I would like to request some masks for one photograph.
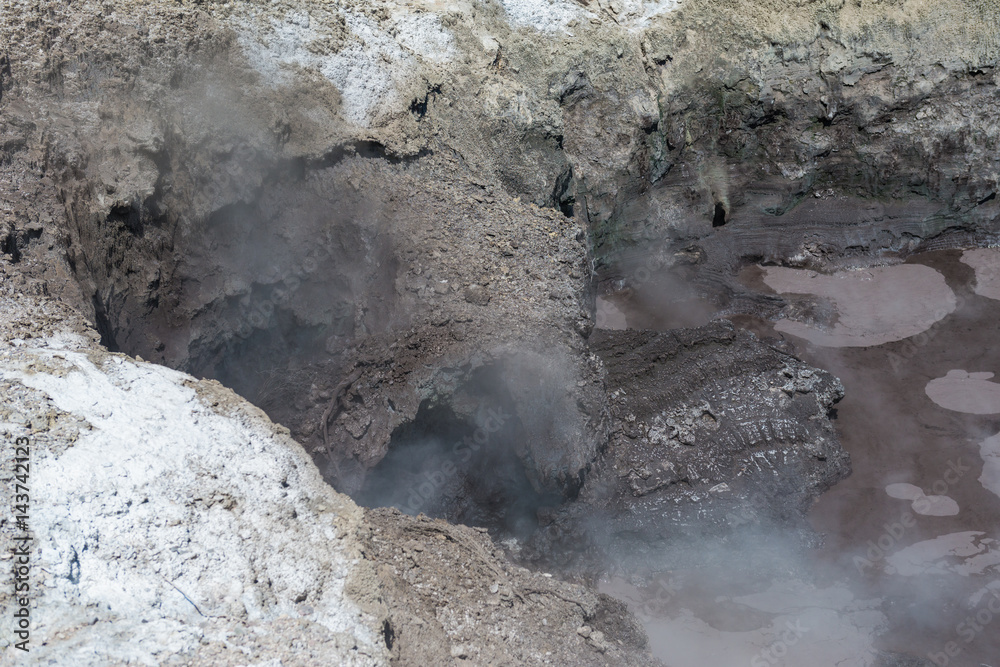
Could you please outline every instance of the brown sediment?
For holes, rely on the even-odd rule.
[[[783,580],[770,573],[752,581],[713,570],[715,581],[700,587],[685,583],[693,574],[674,571],[668,588],[657,582],[640,588],[616,580],[605,583],[606,590],[629,600],[648,630],[654,650],[672,657],[677,664],[698,664],[698,660],[752,659],[766,649],[755,633],[777,619],[806,618],[812,608],[826,605],[825,636],[806,636],[787,654],[828,641],[854,641],[856,664],[896,664],[884,656],[906,655],[926,657],[957,637],[955,627],[983,604],[983,592],[998,569],[997,517],[1000,512],[1000,440],[1000,420],[993,416],[951,411],[935,403],[923,388],[955,368],[975,368],[980,374],[1000,368],[1000,352],[994,344],[1000,331],[1000,302],[973,293],[972,268],[959,261],[960,250],[920,254],[894,269],[901,276],[922,276],[925,282],[902,281],[895,307],[876,313],[882,317],[901,315],[911,325],[922,320],[908,312],[912,305],[927,314],[927,292],[919,285],[934,284],[943,301],[954,300],[955,310],[936,319],[926,318],[920,335],[867,347],[826,347],[788,334],[766,320],[743,314],[729,318],[737,325],[794,352],[804,360],[842,379],[847,396],[837,405],[836,431],[852,459],[853,474],[822,495],[810,511],[810,523],[824,538],[798,574]],[[1000,635],[986,632],[962,647],[961,664],[986,664],[1000,654]],[[756,292],[767,291],[763,278],[773,267],[750,267],[741,272],[741,282]],[[770,577],[772,605],[759,598]],[[896,322],[886,321],[881,333],[900,332]],[[728,617],[742,610],[747,622],[741,626]],[[827,295],[841,307],[847,301],[832,289]],[[829,591],[838,591],[837,603],[820,602]],[[985,383],[985,374],[964,380]],[[831,664],[811,656],[809,664]],[[879,280],[892,273],[877,271],[873,275]],[[809,583],[795,583],[798,575]]]
[[[951,368],[1000,369],[1000,352],[994,344],[1000,331],[1000,303],[971,293],[970,268],[959,262],[960,252],[946,251],[915,256],[908,261],[937,269],[958,295],[961,306],[921,336],[871,347],[826,349],[791,338],[802,358],[837,375],[845,385],[846,398],[838,405],[837,432],[852,458],[853,474],[819,498],[810,515],[813,526],[825,536],[825,545],[816,555],[825,575],[850,582],[853,589],[884,598],[889,630],[879,639],[882,647],[922,656],[940,651],[945,642],[955,639],[955,628],[969,612],[971,596],[985,584],[991,571],[988,565],[978,568],[972,559],[996,549],[980,539],[977,546],[939,554],[928,546],[933,540],[971,532],[984,532],[986,539],[996,538],[1000,501],[979,478],[986,456],[981,453],[982,440],[1000,427],[995,417],[956,412],[937,405],[923,389],[930,379],[944,377]],[[1000,656],[1000,634],[983,632],[967,645],[963,643],[962,664],[975,664]],[[937,515],[934,495],[945,495],[959,506],[957,514]],[[901,503],[887,490],[901,490],[900,484],[912,484],[913,506]],[[915,490],[927,494],[921,508]],[[892,555],[914,545],[923,545],[896,557]],[[946,560],[967,559],[946,566]],[[911,291],[914,300],[923,297]]]

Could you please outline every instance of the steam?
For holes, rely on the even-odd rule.
[[[602,589],[627,601],[643,621],[657,654],[673,665],[720,664],[787,665],[882,664],[896,659],[878,647],[900,643],[916,656],[940,665],[988,659],[999,650],[992,629],[1000,616],[1000,535],[995,534],[998,459],[997,421],[974,417],[955,419],[940,408],[985,415],[1000,413],[993,399],[995,358],[982,355],[996,307],[970,294],[973,288],[984,297],[1000,262],[1000,252],[968,251],[961,261],[976,267],[976,284],[960,283],[964,274],[951,259],[935,261],[934,267],[914,265],[850,272],[851,283],[807,271],[768,268],[766,283],[782,292],[819,295],[832,305],[831,319],[775,328],[802,337],[792,339],[806,360],[843,378],[848,397],[838,408],[843,440],[853,451],[855,475],[822,497],[811,517],[826,543],[814,551],[793,535],[775,542],[780,525],[748,525],[726,537],[693,536],[686,554],[673,549],[617,562],[628,563],[606,579]],[[633,325],[651,320],[630,308],[635,298],[609,301]],[[761,559],[775,566],[758,572],[746,565]],[[807,304],[810,297],[794,296],[789,300]]]
[[[259,86],[254,70],[229,43],[205,50],[201,61],[166,59],[141,71],[132,97],[115,98],[108,108],[122,111],[92,135],[93,192],[74,195],[87,199],[72,206],[107,213],[105,220],[80,226],[75,269],[85,290],[92,290],[95,318],[107,345],[155,362],[218,380],[259,405],[276,421],[290,426],[296,439],[308,445],[331,391],[349,372],[349,348],[358,338],[407,325],[410,315],[396,289],[398,261],[382,191],[361,184],[380,182],[371,174],[388,170],[390,154],[376,142],[349,142],[337,117],[338,101],[332,83],[296,78],[284,87]]]
[[[577,391],[568,360],[555,352],[540,353],[527,350],[498,350],[494,360],[456,378],[456,390],[443,397],[423,401],[414,420],[394,430],[386,457],[369,472],[357,500],[368,506],[393,506],[408,514],[423,514],[492,529],[496,539],[528,539],[538,527],[538,515],[544,508],[558,506],[577,493],[579,480],[573,473],[587,460],[578,443],[590,439],[581,431],[586,419],[577,404]]]
[[[718,311],[718,305],[693,285],[689,275],[690,264],[697,261],[697,251],[676,251],[670,236],[647,231],[639,233],[637,247],[620,251],[609,273],[613,278],[607,281],[603,295],[598,298],[597,328],[615,329],[624,328],[662,330],[701,326],[711,321]],[[656,203],[656,207],[663,208],[662,204]]]
[[[932,628],[927,656],[949,655],[945,641],[962,641],[972,632],[965,655],[990,651],[988,631],[955,624],[940,600],[971,611],[980,628],[997,627],[979,620],[997,587],[981,579],[1000,571],[1000,549],[983,524],[972,529],[961,522],[995,516],[1000,456],[996,422],[953,421],[935,412],[932,427],[953,441],[956,451],[929,451],[920,422],[936,406],[929,400],[899,404],[894,395],[902,388],[947,407],[968,403],[965,392],[976,391],[976,414],[995,415],[989,367],[929,364],[927,356],[947,356],[947,315],[984,306],[954,293],[943,277],[928,267],[902,266],[855,273],[846,281],[804,272],[768,269],[767,283],[779,291],[824,296],[838,312],[828,329],[789,321],[776,329],[823,346],[886,345],[878,351],[801,346],[813,363],[854,381],[847,391],[865,398],[847,417],[872,420],[855,428],[875,437],[855,460],[864,482],[849,488],[879,508],[877,519],[859,515],[857,499],[830,494],[815,517],[831,532],[826,549],[810,552],[802,529],[742,511],[753,497],[715,502],[730,489],[714,488],[713,507],[666,539],[653,539],[654,526],[622,528],[612,516],[573,516],[570,500],[595,491],[581,485],[581,472],[596,453],[582,450],[604,417],[576,384],[581,375],[567,360],[545,351],[505,350],[454,374],[455,392],[424,397],[411,421],[394,430],[385,459],[369,473],[357,500],[492,528],[496,537],[536,550],[534,563],[579,553],[603,554],[604,589],[627,600],[647,625],[655,650],[673,664],[816,664],[817,646],[830,664],[851,659],[865,665],[877,660],[876,637],[888,627]],[[310,386],[321,368],[335,387],[345,375],[340,355],[356,336],[392,330],[410,317],[396,298],[396,256],[378,195],[363,191],[350,167],[352,151],[379,153],[376,145],[334,150],[334,137],[309,145],[302,123],[313,112],[330,121],[320,103],[300,113],[268,100],[249,100],[223,76],[187,77],[173,107],[136,122],[125,152],[143,156],[137,181],[116,177],[123,226],[135,232],[169,223],[185,244],[182,256],[173,259],[153,242],[135,245],[151,255],[149,284],[163,283],[146,304],[110,304],[124,290],[106,276],[94,276],[127,351],[220,379],[269,409],[283,423],[325,401],[340,401],[323,386]],[[676,249],[669,238],[649,238],[647,247],[623,253],[615,269],[619,289],[602,296],[601,325],[661,329],[703,325],[716,316],[718,306],[692,283],[688,266],[699,261],[698,249]],[[706,165],[699,180],[715,206],[704,226],[726,224],[730,192],[723,167]],[[969,252],[963,260],[977,271],[976,293],[994,299],[997,253]],[[958,586],[944,595],[932,576],[974,578],[975,586]],[[878,448],[894,448],[890,467],[876,457]],[[170,171],[171,189],[157,188],[160,170]],[[888,609],[893,595],[909,604],[904,613]],[[154,217],[158,210],[180,211],[177,222]],[[980,461],[969,458],[970,442],[986,464],[975,485]],[[150,308],[148,324],[125,331]],[[113,173],[111,153],[96,169]],[[673,516],[675,508],[660,507],[660,517]]]

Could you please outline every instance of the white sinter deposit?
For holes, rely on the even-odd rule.
[[[764,282],[778,293],[811,295],[829,300],[835,308],[838,321],[825,330],[803,322],[785,319],[776,322],[775,329],[823,346],[832,347],[868,347],[905,339],[923,332],[956,309],[958,301],[941,273],[930,267],[919,265],[897,265],[824,274],[809,270],[780,267],[764,267]]]
[[[984,487],[991,492],[1000,497],[1000,433],[982,441],[980,448],[980,453],[984,462],[983,471],[979,480]]]
[[[996,300],[1000,300],[1000,249],[994,248],[969,249],[962,254],[961,261],[974,269],[976,280],[974,290],[976,294]]]
[[[926,395],[938,405],[949,410],[971,414],[991,414],[1000,413],[1000,383],[990,381],[995,375],[991,372],[976,372],[970,373],[964,370],[950,370],[945,377],[933,379],[925,387]]]
[[[596,2],[592,4],[570,0],[500,0],[510,23],[514,26],[528,27],[541,32],[554,33],[560,32],[571,34],[574,27],[585,21],[596,20],[599,14],[610,18],[619,24],[631,28],[642,27],[652,18],[679,8],[681,0],[615,0]],[[590,9],[585,9],[583,5],[588,5]]]
[[[301,447],[257,410],[214,382],[199,381],[173,370],[104,351],[80,328],[39,330],[46,313],[25,299],[1,299],[0,315],[7,330],[0,341],[0,427],[5,443],[17,437],[31,438],[30,529],[37,541],[32,569],[32,658],[35,664],[90,665],[127,664],[236,664],[253,658],[253,664],[385,665],[387,654],[376,620],[364,614],[344,592],[350,578],[363,575],[357,536],[362,510],[327,485]],[[10,567],[0,568],[0,609],[10,608]],[[0,647],[12,643],[12,623],[0,624]],[[3,472],[9,474],[12,449],[4,447]],[[5,546],[14,529],[9,522],[3,530]],[[76,321],[65,313],[57,316],[69,323]]]
[[[985,533],[977,531],[966,531],[943,535],[908,546],[887,557],[887,564],[893,568],[896,574],[903,576],[916,576],[928,574],[944,574],[953,573],[965,576],[1000,571],[1000,549],[996,540],[988,537],[983,537]]]
[[[569,0],[500,0],[511,24],[515,26],[525,26],[544,32],[553,32],[566,31],[570,24],[596,17],[594,14],[586,10],[581,6]]]
[[[397,115],[420,78],[419,60],[437,64],[447,63],[455,54],[454,39],[436,14],[426,13],[395,12],[383,25],[360,13],[345,12],[340,16],[331,17],[327,7],[315,7],[317,18],[302,12],[267,17],[268,27],[260,30],[261,17],[239,19],[241,41],[249,60],[272,85],[288,84],[296,71],[307,70],[316,71],[333,83],[341,94],[342,115],[355,126],[366,128],[378,124],[390,116]]]

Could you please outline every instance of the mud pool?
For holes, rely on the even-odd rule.
[[[744,569],[669,572],[648,576],[617,572],[605,578],[601,589],[625,601],[644,623],[655,653],[677,667],[701,665],[1000,665],[1000,385],[993,374],[1000,372],[1000,290],[1000,249],[926,252],[895,266],[844,271],[831,275],[789,268],[752,267],[740,274],[743,284],[763,294],[781,294],[787,304],[777,322],[743,315],[730,318],[762,337],[786,341],[804,361],[834,373],[844,383],[846,397],[837,407],[836,429],[853,462],[853,474],[823,495],[811,510],[810,523],[820,538],[814,550],[780,550],[760,576],[747,576]],[[646,310],[633,317],[629,301],[611,295],[598,301],[607,328],[665,326]],[[725,549],[727,545],[707,544],[691,548]]]

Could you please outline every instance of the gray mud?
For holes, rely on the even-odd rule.
[[[993,664],[1000,655],[1000,633],[986,625],[978,632],[965,620],[978,614],[995,616],[999,603],[981,593],[1000,577],[996,559],[1000,501],[980,481],[985,457],[981,454],[982,442],[1000,430],[1000,414],[971,414],[937,405],[924,388],[956,368],[987,373],[1000,369],[1000,352],[995,345],[1000,324],[1000,303],[974,294],[971,271],[958,260],[961,253],[948,251],[914,256],[909,263],[932,267],[942,274],[958,297],[959,308],[922,335],[877,347],[831,350],[799,344],[801,357],[832,372],[844,382],[846,397],[838,406],[837,430],[854,463],[854,473],[819,499],[811,514],[813,526],[827,538],[817,557],[856,589],[880,596],[889,624],[880,641],[881,646],[925,657],[944,654],[948,642],[955,642],[960,651],[950,664]],[[911,503],[891,497],[884,487],[896,483],[913,484],[930,497],[947,495],[960,508],[958,513],[935,516],[920,512],[919,498]],[[966,400],[981,401],[981,393],[966,394]]]
[[[1000,445],[996,444],[1000,418],[990,374],[1000,369],[1000,352],[995,345],[1000,327],[1000,303],[980,294],[994,266],[981,260],[997,254],[975,253],[978,287],[966,252],[944,251],[917,254],[899,266],[852,273],[847,290],[838,291],[838,278],[771,268],[743,271],[742,282],[764,296],[769,282],[794,295],[787,297],[801,323],[792,336],[785,318],[776,324],[753,316],[732,316],[733,322],[842,380],[846,394],[836,407],[835,432],[850,457],[853,472],[819,497],[808,517],[820,540],[815,549],[776,548],[772,566],[751,574],[737,564],[750,554],[733,548],[731,567],[708,564],[674,568],[642,581],[628,575],[605,578],[601,589],[626,601],[646,626],[654,653],[677,664],[887,665],[910,664],[993,665],[1000,654],[999,598],[1000,539]],[[813,294],[786,279],[804,277],[820,286]],[[692,543],[693,552],[719,551],[719,542]],[[625,311],[629,326],[649,316]],[[798,634],[787,628],[810,628]]]

